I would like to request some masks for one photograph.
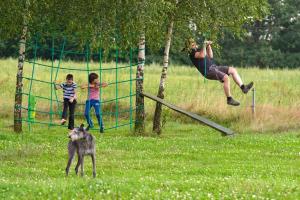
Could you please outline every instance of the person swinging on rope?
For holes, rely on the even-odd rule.
[[[198,46],[194,39],[191,38],[186,41],[184,50],[187,51],[192,62],[199,72],[208,79],[213,80],[217,80],[224,84],[223,85],[224,91],[227,98],[227,105],[238,106],[241,104],[232,98],[230,90],[230,81],[229,76],[232,75],[234,81],[241,89],[244,94],[247,94],[253,85],[253,81],[246,85],[244,85],[237,71],[234,67],[228,66],[218,66],[213,63],[213,52],[211,47],[212,43],[211,41],[204,41],[204,48],[198,48]]]

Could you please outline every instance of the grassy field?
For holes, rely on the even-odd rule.
[[[0,133],[0,199],[121,199],[294,199],[300,199],[300,175],[299,171],[300,161],[300,151],[299,132],[293,132],[277,134],[245,134],[234,137],[222,137],[217,133],[206,127],[188,124],[180,124],[172,122],[166,125],[163,137],[132,137],[126,128],[107,132],[103,137],[94,131],[97,141],[97,179],[92,179],[91,162],[89,157],[85,159],[85,169],[86,173],[84,178],[76,177],[72,163],[70,177],[65,177],[64,171],[67,160],[67,153],[66,148],[68,140],[65,129],[52,129],[36,126],[35,132],[16,135],[8,128],[3,128]],[[6,127],[7,121],[1,121],[1,127]]]
[[[244,82],[254,81],[257,94],[257,106],[255,119],[251,114],[251,95],[243,95],[237,86],[232,85],[233,95],[243,103],[240,107],[227,107],[221,84],[211,81],[204,82],[194,68],[169,67],[165,99],[190,111],[203,115],[232,129],[238,133],[235,137],[221,137],[219,133],[199,124],[164,108],[165,123],[160,138],[151,134],[151,121],[155,104],[146,99],[147,129],[149,137],[136,137],[125,127],[115,130],[109,130],[101,137],[96,131],[92,131],[97,140],[97,179],[92,179],[90,158],[86,158],[86,175],[82,178],[74,176],[73,165],[70,177],[65,177],[64,172],[67,160],[66,146],[68,141],[66,128],[34,125],[30,133],[25,125],[24,134],[16,135],[12,133],[13,115],[13,103],[15,89],[16,59],[0,60],[1,71],[0,78],[0,199],[117,199],[252,199],[300,199],[300,151],[299,128],[300,106],[299,70],[279,70],[239,69]],[[161,68],[154,65],[145,67],[145,91],[155,94],[158,86]],[[35,83],[32,89],[35,95],[50,96],[50,85]],[[50,80],[49,69],[36,67],[36,79]],[[114,98],[116,88],[112,86],[103,90],[103,100]],[[74,73],[75,81],[80,84],[86,83],[87,73]],[[38,109],[49,110],[49,101],[38,101]],[[105,73],[102,79],[111,83],[115,77],[114,73]],[[128,85],[120,86],[121,96],[129,93]],[[81,67],[83,63],[63,62],[65,66]],[[26,64],[24,70],[25,76],[30,76],[32,66]],[[86,91],[79,91],[79,102],[84,103]],[[63,81],[67,71],[60,71],[58,80]],[[128,78],[128,71],[119,75],[120,80]],[[24,80],[24,91],[28,90],[29,82]],[[125,108],[128,102],[119,102]],[[38,116],[40,120],[49,120],[44,117]],[[77,119],[77,123],[82,123],[83,119]],[[91,67],[99,65],[96,63],[91,63]],[[106,110],[114,109],[112,104]],[[107,124],[111,118],[104,119]],[[105,64],[105,68],[114,64]],[[26,107],[26,97],[23,103]],[[55,120],[59,120],[58,115]]]

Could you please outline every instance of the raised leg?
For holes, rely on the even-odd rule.
[[[91,154],[92,161],[93,169],[93,177],[95,178],[96,177],[96,173],[95,160],[95,155],[93,154]]]
[[[238,86],[240,87],[244,84],[243,83],[240,76],[239,75],[237,71],[234,67],[229,67],[228,73],[231,75],[232,75],[233,79]]]

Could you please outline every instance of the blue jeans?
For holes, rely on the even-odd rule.
[[[91,108],[94,107],[96,115],[100,129],[104,130],[104,127],[101,114],[100,115],[101,109],[101,104],[99,100],[91,99],[92,100],[87,100],[85,106],[85,116],[88,124],[91,128],[94,127],[94,126],[89,113],[90,113]]]

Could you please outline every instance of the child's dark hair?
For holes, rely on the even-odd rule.
[[[91,84],[94,80],[98,78],[98,74],[94,73],[90,73],[89,76],[89,83]]]
[[[73,75],[71,74],[67,74],[66,79],[67,80],[73,80]]]

